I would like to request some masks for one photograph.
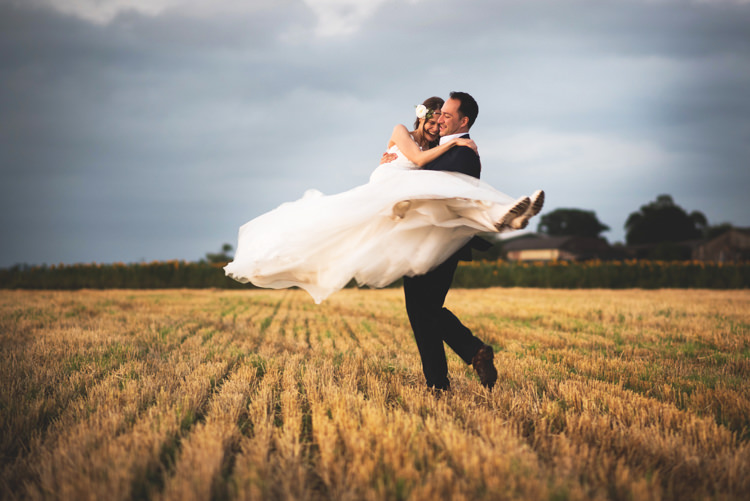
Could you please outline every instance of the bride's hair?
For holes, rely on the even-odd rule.
[[[445,101],[442,98],[433,96],[427,99],[422,103],[428,110],[428,115],[431,116],[436,111],[440,111]],[[439,144],[439,139],[432,142],[427,145],[428,148],[433,148]],[[414,130],[418,129],[420,125],[420,119],[416,118],[414,125]],[[424,123],[428,122],[426,119]]]
[[[422,103],[430,112],[439,111],[442,107],[444,103],[443,99],[439,97],[430,97]],[[420,119],[416,118],[414,125],[415,130],[419,127],[419,123]]]

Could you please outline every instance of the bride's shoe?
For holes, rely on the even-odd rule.
[[[529,219],[538,214],[541,210],[544,204],[545,198],[545,194],[543,190],[537,190],[530,198],[530,204],[526,210],[521,216],[514,219],[510,224],[510,226],[516,229],[520,229],[525,228],[528,224]]]
[[[527,211],[528,218],[530,218],[538,214],[541,210],[544,204],[545,200],[545,194],[543,190],[538,190],[530,197],[531,205]]]
[[[411,206],[411,200],[404,200],[399,202],[393,205],[392,212],[392,219],[397,220],[403,219],[407,212]]]
[[[531,201],[529,197],[523,197],[516,202],[495,225],[496,231],[502,231],[508,227],[519,229],[512,225],[513,223],[521,218],[521,217],[531,205]]]

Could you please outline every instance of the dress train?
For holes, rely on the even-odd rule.
[[[384,287],[402,277],[424,274],[442,263],[478,233],[513,230],[515,223],[526,220],[540,210],[541,205],[531,203],[529,197],[513,198],[470,176],[455,172],[419,170],[395,146],[388,150],[399,154],[396,160],[378,167],[372,174],[368,183],[338,194],[326,196],[315,190],[309,190],[301,199],[287,203],[250,221],[240,228],[235,259],[224,268],[227,276],[244,283],[250,282],[259,287],[279,289],[296,286],[306,290],[318,304],[354,279],[361,286]]]

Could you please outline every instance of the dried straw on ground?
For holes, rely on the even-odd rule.
[[[452,290],[447,302],[476,334],[494,345],[500,378],[493,392],[483,389],[472,372],[454,354],[448,357],[454,391],[439,398],[427,393],[399,290],[343,290],[318,307],[301,291],[156,291],[0,292],[2,470],[0,497],[10,499],[402,499],[747,499],[750,495],[750,291],[640,291],[504,289]]]

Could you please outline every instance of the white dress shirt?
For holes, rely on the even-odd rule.
[[[458,138],[467,134],[469,133],[467,132],[461,132],[463,133],[454,134],[440,137],[439,145],[440,144],[441,145],[455,138]]]

